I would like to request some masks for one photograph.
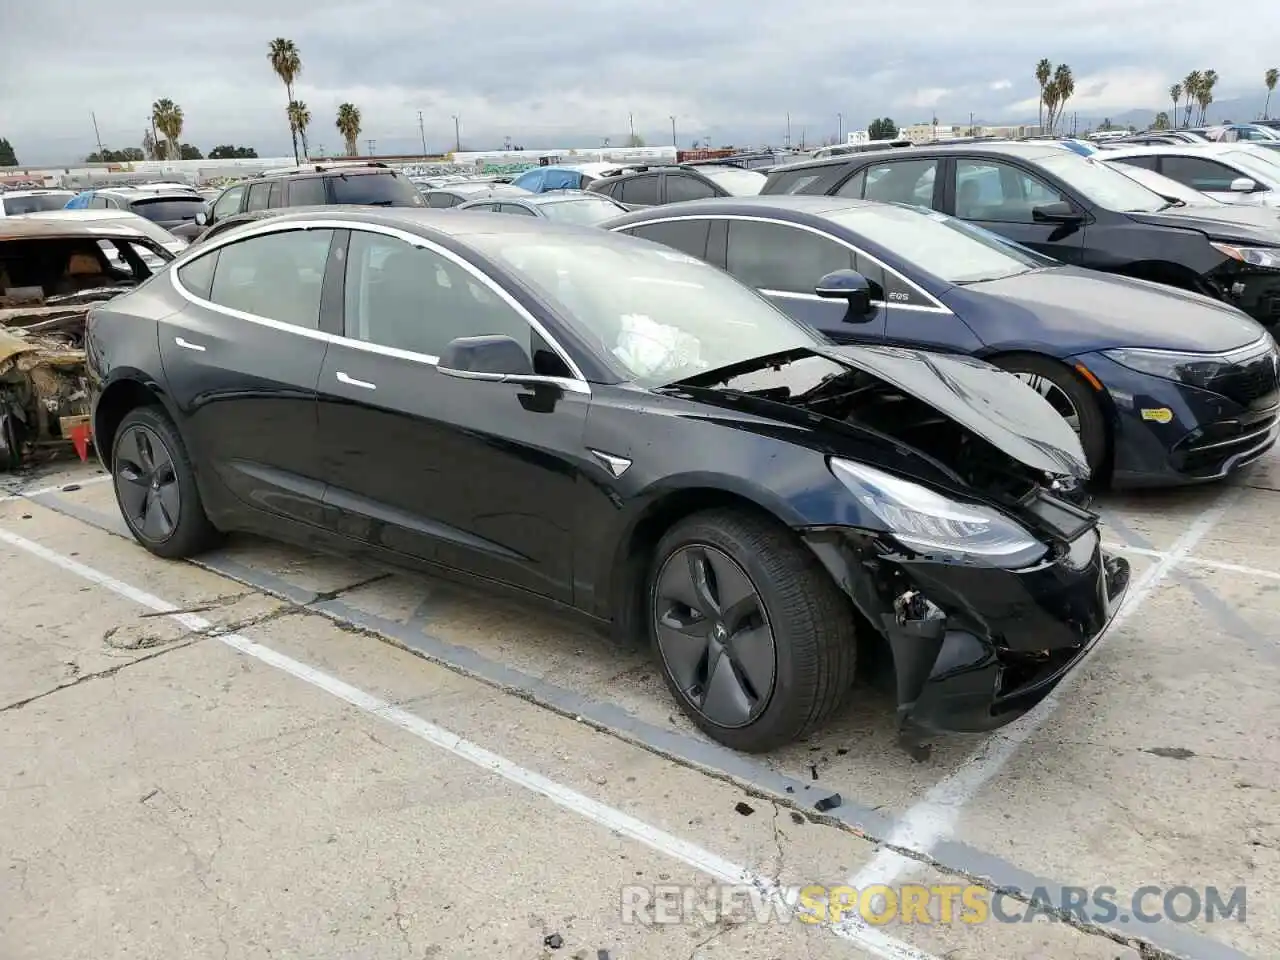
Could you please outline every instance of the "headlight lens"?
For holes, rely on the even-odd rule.
[[[1250,265],[1274,269],[1280,269],[1280,248],[1255,247],[1243,246],[1211,241],[1210,245],[1216,250],[1233,259]]]
[[[893,538],[910,549],[925,553],[943,553],[956,558],[983,561],[1009,567],[1025,566],[1039,560],[1049,549],[1020,526],[997,511],[983,505],[956,501],[927,488],[862,464],[833,457],[829,463],[833,473],[886,528]]]
[[[1174,381],[1203,388],[1207,387],[1220,373],[1237,365],[1245,354],[1254,352],[1254,344],[1247,348],[1228,354],[1201,354],[1141,348],[1119,348],[1101,351],[1104,355],[1129,369]]]

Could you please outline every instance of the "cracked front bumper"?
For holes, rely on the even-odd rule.
[[[889,645],[894,666],[901,726],[935,732],[982,732],[1010,723],[1042,701],[1102,637],[1122,603],[1129,581],[1129,563],[1102,551],[1096,527],[1086,531],[1059,557],[1019,571],[886,553],[880,540],[857,531],[828,529],[806,533],[806,541]],[[903,597],[914,598],[904,608]]]

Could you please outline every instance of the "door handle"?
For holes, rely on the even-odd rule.
[[[339,382],[349,385],[371,390],[376,389],[376,384],[351,377],[344,372],[339,371],[335,374]]]
[[[175,343],[180,347],[199,352],[204,352],[207,348],[202,345],[190,342],[179,336],[180,337],[175,337]]]

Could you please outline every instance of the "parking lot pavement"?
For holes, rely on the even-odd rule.
[[[3,713],[4,755],[23,757],[22,775],[9,778],[0,825],[31,853],[0,878],[0,889],[25,880],[23,907],[0,924],[76,955],[76,938],[112,911],[142,953],[187,929],[233,945],[230,956],[254,956],[253,944],[317,955],[423,956],[540,955],[543,937],[559,932],[567,956],[792,956],[800,937],[814,956],[1109,957],[1137,955],[1115,941],[1147,941],[1170,957],[1276,956],[1280,949],[1280,912],[1263,898],[1280,880],[1276,714],[1280,701],[1280,556],[1273,551],[1276,464],[1265,462],[1230,486],[1105,498],[1106,538],[1134,563],[1130,597],[1110,635],[1046,707],[992,737],[944,739],[925,763],[909,760],[895,744],[888,698],[868,690],[816,737],[767,757],[747,758],[709,744],[677,712],[645,651],[620,645],[549,614],[443,583],[241,538],[196,566],[156,561],[124,538],[109,484],[79,464],[23,480],[25,496],[0,503],[0,549],[6,573],[0,609],[17,611],[14,628],[1,633],[0,701],[32,703]],[[1131,923],[1090,913],[1082,929],[1049,922],[827,929],[792,923],[645,928],[620,922],[619,890],[624,883],[705,883],[723,863],[780,884],[956,883],[976,879],[990,887],[1043,887],[1056,905],[1066,887],[1115,887],[1119,911],[1145,886],[1149,912],[1173,886],[1247,888],[1247,920]],[[411,715],[646,825],[638,836],[474,766],[373,710],[360,709],[166,617],[139,617],[138,604],[2,540],[4,531],[189,610],[216,629],[230,629]],[[166,891],[184,902],[158,920],[151,897]],[[180,806],[151,822],[158,800],[177,795]],[[689,858],[677,841],[696,842],[703,853]]]

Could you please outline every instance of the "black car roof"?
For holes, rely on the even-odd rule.
[[[927,144],[887,150],[845,154],[816,160],[807,160],[778,166],[771,169],[770,174],[795,170],[855,164],[861,165],[884,158],[902,158],[923,159],[933,156],[945,156],[955,154],[978,156],[1012,157],[1033,160],[1061,155],[1067,149],[1055,143],[1007,141],[970,141],[962,144]]]

